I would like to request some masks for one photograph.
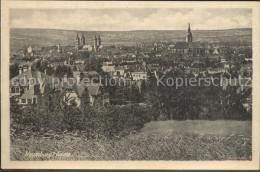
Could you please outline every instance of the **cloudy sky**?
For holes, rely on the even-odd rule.
[[[35,9],[10,9],[10,28],[43,28],[60,29],[73,30],[96,31],[115,31],[138,30],[183,30],[187,28],[187,23],[190,22],[193,30],[209,30],[220,29],[243,28],[252,28],[252,13],[251,9],[173,9],[175,8],[167,9],[137,9],[41,9],[43,10]]]

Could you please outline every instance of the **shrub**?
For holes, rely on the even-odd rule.
[[[28,107],[22,110],[22,113],[20,114],[11,113],[11,117],[12,121],[11,126],[15,134],[21,134],[25,131],[29,132],[44,133],[50,131],[56,133],[61,133],[65,131],[74,131],[85,132],[87,137],[94,138],[99,135],[102,135],[110,138],[116,136],[124,136],[134,131],[140,130],[144,125],[146,123],[150,121],[150,118],[145,108],[137,105],[119,106],[113,106],[106,108],[102,107],[98,108],[89,107],[82,109],[69,105],[65,105],[60,108],[58,108],[51,112],[47,111],[40,110],[34,107]],[[17,121],[17,116],[20,118]]]

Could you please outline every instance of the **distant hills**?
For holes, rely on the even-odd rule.
[[[185,40],[186,32],[185,30],[147,30],[125,31],[79,31],[69,30],[47,29],[27,29],[12,28],[10,31],[10,46],[11,50],[16,50],[28,45],[39,46],[45,46],[56,45],[60,43],[62,45],[74,45],[74,39],[78,31],[80,37],[83,32],[86,39],[86,44],[93,44],[94,35],[100,35],[102,39],[102,44],[134,44],[138,42],[155,42],[164,41],[168,42],[183,41]],[[216,30],[192,30],[193,38],[194,41],[202,41],[213,42],[222,41],[227,42],[240,40],[252,42],[252,28],[244,28],[242,29]]]

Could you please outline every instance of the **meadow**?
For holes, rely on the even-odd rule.
[[[118,160],[203,160],[252,160],[252,154],[251,121],[218,121],[188,120],[186,121],[165,121],[151,122],[145,125],[141,132],[132,133],[128,136],[109,139],[100,135],[95,139],[89,139],[79,132],[65,132],[59,135],[53,134],[42,136],[36,135],[20,137],[15,139],[11,137],[11,160],[25,161],[30,160]]]
[[[218,136],[225,137],[229,136],[233,134],[248,136],[252,136],[252,123],[251,121],[247,121],[225,120],[217,120],[213,121],[199,120],[194,120],[176,121],[171,120],[167,121],[153,121],[149,123],[145,124],[146,125],[142,128],[141,132],[147,135],[159,134],[163,134],[168,132],[170,131],[175,133],[175,134],[187,136],[195,136],[209,134]]]

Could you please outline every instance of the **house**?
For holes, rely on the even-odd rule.
[[[58,105],[59,101],[59,92],[60,92],[59,88],[56,83],[57,82],[54,78],[43,73],[38,71],[28,70],[23,70],[19,75],[15,77],[10,80],[10,98],[14,98],[18,103],[20,105],[23,107],[30,105],[35,105],[39,108],[47,110],[52,109]]]
[[[151,64],[147,64],[148,71],[149,70],[154,71],[159,69],[160,65],[157,63],[153,63]]]
[[[136,70],[132,72],[131,73],[133,80],[137,81],[140,80],[147,80],[147,72],[143,70]]]
[[[65,78],[67,77],[65,74],[64,78],[64,82],[62,85],[62,96],[64,101],[66,100],[67,103],[72,105],[73,104],[77,107],[84,107],[88,105],[97,107],[104,106],[108,106],[110,103],[109,97],[109,93],[98,83],[91,82],[85,83],[81,81],[79,77],[75,78]]]
[[[127,69],[123,66],[118,66],[116,67],[115,68],[115,69],[113,73],[113,78],[117,78],[124,77],[124,74],[129,70]]]
[[[81,58],[77,58],[79,59],[74,60],[74,64],[77,65],[83,64],[84,65],[85,64],[85,60]]]
[[[220,61],[221,59],[221,63],[226,63],[227,62],[225,58],[221,57]]]
[[[215,48],[213,52],[214,55],[219,55],[219,52],[217,48]]]
[[[226,70],[230,68],[230,64],[226,62],[227,63],[223,63],[224,67],[223,65],[224,69],[226,69]]]
[[[41,51],[41,48],[40,48],[36,46],[30,46],[27,48],[27,52],[30,53],[34,53],[36,51]]]
[[[115,71],[115,64],[114,66],[112,62],[103,62],[102,69],[104,72],[111,72]]]
[[[176,42],[176,43],[173,49],[173,53],[179,53],[181,54],[190,53],[197,56],[204,55],[205,53],[205,48],[198,42]]]
[[[63,101],[70,105],[74,105],[73,104],[77,107],[83,107],[88,105],[89,103],[89,96],[88,91],[84,85],[84,84],[75,81],[79,81],[74,78],[69,78],[67,81],[66,77],[68,77],[65,75],[64,81],[62,84],[61,89],[61,94]]]
[[[33,64],[33,62],[23,62],[19,64],[19,74],[20,74],[24,72],[29,69],[30,71]]]
[[[36,46],[29,46],[27,49],[28,54],[31,56],[39,55],[41,51],[41,48],[40,48]]]
[[[228,86],[235,87],[237,87],[236,92],[238,94],[243,94],[245,97],[245,102],[242,103],[244,107],[245,107],[247,111],[251,111],[252,109],[252,82],[251,78],[242,78],[241,77],[232,79],[223,78],[221,82],[222,89],[226,90]]]
[[[109,97],[109,93],[106,91],[105,90],[100,84],[96,84],[92,83],[88,85],[87,86],[87,87],[89,94],[90,105],[96,107],[101,106],[105,106],[105,107],[109,105],[110,103]]]

